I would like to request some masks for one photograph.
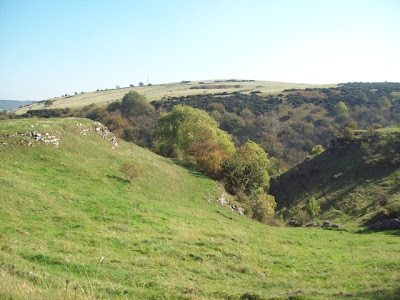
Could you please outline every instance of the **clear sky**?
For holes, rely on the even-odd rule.
[[[305,0],[301,1],[235,0],[128,1],[50,0],[0,0],[0,99],[15,100],[44,99],[69,93],[127,86],[142,81],[146,83],[148,75],[152,84],[189,80],[228,79],[234,78],[305,83],[333,83],[353,81],[400,81],[400,1],[396,0]]]

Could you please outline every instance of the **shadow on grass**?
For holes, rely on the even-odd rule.
[[[358,231],[355,233],[364,234],[374,234],[380,232],[386,235],[389,235],[400,236],[400,230],[378,230],[364,229],[359,231]]]
[[[196,177],[203,178],[209,178],[203,174],[193,165],[186,162],[180,161],[176,159],[171,159],[171,160],[174,164],[179,166],[185,169],[192,175]]]
[[[397,287],[391,290],[384,290],[372,292],[368,292],[368,291],[357,293],[354,298],[366,299],[383,300],[391,300],[400,299],[400,287]]]
[[[118,181],[118,182],[125,183],[129,183],[129,181],[121,177],[113,175],[109,175],[107,174],[106,176],[111,179],[114,179]]]

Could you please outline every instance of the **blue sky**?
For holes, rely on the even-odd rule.
[[[42,1],[0,0],[0,99],[44,99],[63,94],[137,84],[141,81],[146,82],[148,76],[153,84],[187,80],[228,79],[232,78],[311,83],[330,83],[354,81],[400,81],[400,1],[395,0],[299,1],[251,1],[220,0],[182,1]]]

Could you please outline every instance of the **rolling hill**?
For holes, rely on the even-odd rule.
[[[216,200],[223,192],[214,181],[169,159],[163,158],[131,143],[116,141],[104,127],[87,119],[39,119],[0,120],[0,298],[5,299],[333,299],[349,297],[360,299],[396,299],[400,296],[399,281],[399,247],[396,232],[361,234],[343,230],[271,227],[253,221],[219,205]],[[130,184],[119,170],[125,162],[134,163],[143,173]]]
[[[10,100],[0,100],[0,111],[4,110],[8,111],[9,110],[15,110],[19,108],[20,106],[24,106],[29,105],[37,101],[28,101]]]
[[[101,90],[94,92],[83,93],[71,96],[52,98],[53,104],[48,108],[76,108],[92,104],[101,105],[105,105],[115,101],[121,100],[124,95],[130,91],[134,90],[146,96],[149,101],[160,100],[164,97],[175,97],[200,94],[209,94],[225,92],[234,92],[249,93],[253,91],[259,91],[265,94],[275,94],[280,92],[285,89],[294,89],[292,88],[302,89],[316,87],[326,87],[337,86],[332,84],[321,85],[303,84],[263,81],[220,80],[207,80],[203,81],[195,81],[176,83],[170,83],[139,87],[129,87],[117,89]],[[41,109],[45,108],[44,101],[16,110],[17,114],[22,114],[31,109]]]
[[[358,131],[356,136],[353,140],[339,139],[333,140],[330,147],[322,153],[306,160],[275,179],[271,185],[271,192],[276,198],[281,215],[287,219],[299,217],[299,211],[305,212],[308,201],[312,197],[316,198],[321,208],[320,220],[331,219],[347,224],[353,223],[364,226],[383,219],[400,217],[400,126],[394,126],[381,129],[374,132]]]

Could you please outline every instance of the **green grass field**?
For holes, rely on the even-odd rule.
[[[337,86],[332,84],[322,85],[302,84],[264,81],[244,82],[225,82],[225,80],[218,80],[219,82],[215,82],[215,80],[208,80],[206,81],[194,81],[186,84],[176,83],[163,84],[148,86],[116,89],[107,91],[91,92],[80,94],[66,98],[52,98],[53,104],[48,108],[76,108],[92,104],[101,105],[105,105],[118,100],[121,100],[124,95],[130,91],[134,90],[146,96],[149,101],[159,100],[165,97],[175,97],[199,94],[208,94],[226,92],[233,92],[238,91],[244,93],[249,93],[252,91],[259,91],[265,94],[275,94],[287,89],[293,89],[291,88],[301,89],[317,87],[328,87]],[[30,109],[41,109],[45,108],[43,103],[37,103],[32,105],[21,108],[16,111],[18,115],[24,113]],[[208,89],[190,89],[193,87],[199,87],[204,85]],[[199,82],[204,82],[204,84],[199,84]]]
[[[218,205],[216,199],[222,192],[217,183],[189,168],[185,168],[169,159],[163,158],[135,145],[121,141],[117,148],[97,134],[92,121],[80,119],[22,119],[0,121],[0,299],[241,299],[396,299],[400,298],[400,263],[399,232],[357,233],[343,230],[273,227],[255,222]],[[4,135],[34,130],[60,137],[58,148],[49,143],[34,142],[28,147],[21,136],[8,137]],[[118,170],[125,161],[135,163],[143,170],[143,174],[130,185]],[[92,129],[82,136],[83,128]]]

